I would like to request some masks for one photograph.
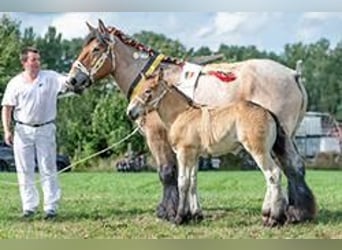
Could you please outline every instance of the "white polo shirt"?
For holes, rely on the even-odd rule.
[[[23,76],[23,72],[11,79],[6,88],[2,101],[2,105],[14,106],[14,120],[29,124],[40,124],[56,119],[57,99],[58,93],[67,91],[65,83],[67,77],[51,70],[41,70],[38,75],[34,83],[28,83]]]

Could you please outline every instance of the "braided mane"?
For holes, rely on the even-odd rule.
[[[117,37],[120,41],[129,46],[141,51],[145,52],[151,57],[157,54],[158,52],[151,48],[130,37],[125,34],[120,30],[113,27],[107,27],[109,33],[110,33]],[[183,64],[183,61],[180,59],[168,56],[165,56],[163,60],[161,61],[164,62],[179,65]],[[97,30],[94,30],[88,34],[84,41],[84,46],[88,45],[93,39],[96,39],[96,34]]]

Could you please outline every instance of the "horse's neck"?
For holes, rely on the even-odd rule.
[[[165,123],[167,127],[170,127],[180,114],[181,114],[190,108],[191,108],[191,106],[189,102],[186,98],[185,96],[184,96],[173,88],[171,88],[171,91],[167,92],[165,96],[161,100],[159,106],[157,110],[161,119]]]
[[[114,51],[116,51],[115,56],[115,63],[116,63],[114,72],[113,76],[117,84],[126,96],[130,86],[135,79],[141,71],[149,58],[134,58],[133,56],[135,52],[138,52],[138,50],[118,40],[115,45]]]

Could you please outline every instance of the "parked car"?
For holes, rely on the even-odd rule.
[[[15,172],[16,170],[15,166],[14,155],[12,147],[10,147],[3,142],[0,142],[0,171]],[[57,168],[58,171],[64,169],[70,165],[70,160],[68,156],[64,155],[57,154],[56,160]],[[65,170],[65,172],[71,171],[70,167],[69,169]],[[36,165],[36,170],[37,172],[38,168]]]

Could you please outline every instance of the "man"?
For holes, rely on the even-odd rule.
[[[44,219],[52,219],[56,217],[58,204],[61,194],[57,178],[56,156],[55,125],[57,98],[58,93],[66,90],[65,83],[65,77],[53,71],[41,70],[40,65],[40,55],[38,50],[32,47],[23,48],[20,58],[24,71],[11,79],[6,88],[2,102],[2,120],[4,131],[4,139],[7,145],[13,145],[15,161],[24,218],[30,218],[34,216],[39,205],[39,195],[35,183],[35,175],[34,170],[37,163],[39,169],[44,200]],[[14,132],[13,134],[11,128],[12,116],[15,123]]]

